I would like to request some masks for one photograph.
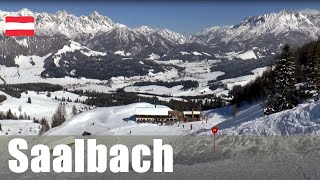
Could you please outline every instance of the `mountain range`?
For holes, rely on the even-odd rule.
[[[135,61],[135,67],[146,74],[146,68],[152,69],[152,65],[159,66],[159,71],[164,71],[168,68],[153,62],[149,67],[141,67],[140,60],[162,60],[164,61],[176,59],[187,61],[216,60],[214,59],[225,60],[238,59],[242,60],[271,58],[278,53],[282,45],[287,43],[294,47],[302,46],[303,44],[317,39],[320,34],[320,11],[316,10],[312,10],[292,11],[284,10],[280,12],[248,17],[245,18],[236,25],[208,28],[203,31],[190,36],[186,36],[167,29],[152,28],[147,26],[142,26],[138,28],[130,28],[125,25],[113,22],[111,19],[96,12],[94,12],[87,16],[76,16],[64,10],[59,11],[53,14],[33,12],[27,9],[22,9],[17,12],[12,12],[0,11],[0,31],[4,32],[4,18],[8,15],[31,15],[35,17],[35,25],[36,37],[30,38],[9,38],[4,36],[0,36],[0,42],[6,46],[0,46],[0,63],[7,66],[15,66],[14,58],[18,55],[35,55],[42,56],[51,54],[46,61],[46,71],[44,74],[49,77],[53,77],[72,76],[73,69],[66,66],[66,64],[77,63],[86,59],[85,63],[92,60],[100,59],[92,63],[95,69],[109,65],[111,61],[118,60],[130,60]],[[72,42],[77,42],[78,49],[58,53],[59,50],[72,47]],[[98,52],[85,58],[83,57],[83,51]],[[124,76],[142,75],[140,73],[129,73]],[[101,79],[110,78],[110,76],[99,77]],[[89,76],[89,78],[98,78],[95,76]],[[81,53],[76,53],[81,49]],[[75,77],[83,76],[80,74]]]

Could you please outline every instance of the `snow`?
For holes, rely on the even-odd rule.
[[[285,10],[278,13],[271,13],[252,17],[248,17],[236,25],[232,26],[214,27],[205,29],[203,32],[198,34],[200,36],[206,38],[195,38],[191,41],[205,43],[211,40],[220,41],[227,43],[231,43],[234,42],[239,43],[247,41],[253,41],[263,35],[271,34],[275,37],[282,34],[286,33],[290,31],[301,33],[308,37],[308,38],[316,40],[319,34],[319,28],[317,20],[318,12],[317,14],[300,11],[287,11]]]
[[[61,55],[66,53],[69,52],[73,52],[77,50],[80,50],[81,53],[87,56],[104,56],[107,54],[103,52],[94,51],[86,47],[85,47],[74,41],[71,41],[70,39],[70,43],[69,45],[65,45],[62,49],[58,50],[57,53],[54,54],[54,62],[57,67],[60,67],[59,62],[61,58]]]
[[[160,56],[156,54],[152,53],[152,55],[151,53],[147,59],[150,60],[155,60],[160,58]]]
[[[183,51],[179,52],[183,55],[189,55],[190,53]]]
[[[80,78],[82,79],[68,77],[60,78],[43,78],[42,79],[41,74],[44,70],[43,65],[44,67],[44,62],[51,54],[51,53],[42,57],[33,55],[34,56],[31,56],[17,55],[14,60],[15,60],[15,64],[20,65],[17,67],[7,67],[3,65],[0,65],[0,75],[8,84],[27,83],[43,82],[47,83],[65,85],[69,86],[74,85],[81,86],[92,83],[98,84],[105,81],[95,80],[97,79],[92,79]]]
[[[236,57],[237,57],[244,60],[251,59],[257,59],[257,58],[254,52],[251,50],[252,51],[248,51],[237,55]]]
[[[234,86],[238,85],[243,86],[250,82],[251,81],[262,75],[264,71],[265,71],[269,68],[267,67],[260,67],[262,68],[257,68],[253,70],[252,71],[253,75],[248,75],[242,76],[235,78],[225,79],[221,81],[224,84],[226,84],[228,89],[231,90],[233,87]]]
[[[50,123],[52,117],[58,106],[60,102],[54,99],[55,97],[60,98],[64,97],[66,99],[68,98],[73,101],[77,99],[84,101],[88,97],[84,96],[79,96],[75,94],[63,91],[57,91],[51,93],[51,97],[47,97],[45,92],[39,92],[39,94],[33,91],[28,91],[28,94],[24,93],[21,93],[21,97],[19,98],[12,97],[0,91],[0,95],[4,95],[8,98],[3,102],[2,102],[0,107],[0,111],[6,112],[10,109],[12,113],[18,115],[16,116],[22,115],[25,113],[32,118],[40,119],[45,117]],[[72,107],[74,104],[78,109],[82,109],[89,106],[78,103],[68,102],[66,108],[67,114],[67,118],[71,117]],[[31,99],[31,104],[26,102],[29,96]],[[19,107],[21,107],[21,111],[19,111]]]
[[[192,115],[192,114],[196,115],[200,115],[202,113],[199,111],[183,111],[183,114],[186,115]]]
[[[35,79],[40,79],[40,75],[43,70],[44,70],[43,65],[44,67],[44,60],[52,54],[48,54],[48,55],[42,57],[36,56],[27,56],[19,55],[15,57],[15,64],[19,65],[19,67],[6,67],[2,65],[0,67],[1,68],[0,75],[7,83],[22,83],[27,81],[31,81],[35,82],[37,80]],[[32,63],[33,61],[34,65]]]
[[[258,135],[307,135],[320,135],[320,101],[309,103],[303,103],[292,109],[287,110],[266,116],[254,118],[244,121],[239,124],[230,126],[221,131],[224,134],[235,134]],[[260,114],[262,113],[262,110],[259,110]]]
[[[38,135],[40,131],[41,127],[41,125],[37,123],[35,123],[31,120],[1,120],[0,122],[2,130],[1,132],[0,130],[0,135],[17,135],[21,136],[28,135]]]
[[[127,57],[131,55],[131,53],[127,52],[129,53],[125,53],[125,51],[123,51],[117,50],[119,51],[115,51],[114,54],[121,55],[119,56]]]
[[[17,43],[18,43],[23,46],[28,47],[28,43],[27,38],[25,38],[18,40],[19,39],[15,39]]]
[[[146,103],[137,103],[128,105],[104,108],[97,108],[93,110],[86,112],[80,114],[68,120],[60,126],[56,128],[52,129],[45,133],[47,135],[81,135],[85,131],[89,132],[95,135],[128,135],[131,129],[133,135],[152,135],[156,134],[160,135],[169,134],[167,135],[183,134],[188,130],[187,128],[183,129],[182,127],[177,128],[177,126],[168,126],[164,125],[162,126],[154,124],[145,123],[139,124],[134,121],[133,116],[135,112],[136,108],[146,107],[153,107],[154,105]],[[159,108],[165,108],[165,106],[159,106],[158,104]]]
[[[127,86],[124,90],[128,92],[149,93],[156,95],[168,95],[173,96],[172,98],[179,96],[191,96],[207,94],[211,94],[213,91],[209,89],[208,81],[214,80],[218,77],[226,73],[220,71],[210,72],[210,66],[220,62],[219,60],[213,60],[193,62],[183,62],[180,60],[172,60],[168,61],[156,61],[157,63],[162,64],[171,64],[186,68],[183,75],[179,74],[176,70],[172,70],[165,73],[158,73],[157,76],[151,76],[143,78],[138,81],[155,81],[159,80],[166,81],[174,81],[187,80],[198,81],[200,87],[196,88],[187,90],[181,90],[182,86],[177,86],[170,88],[159,86],[151,85],[153,86]],[[131,85],[136,81],[134,79],[130,79]]]
[[[211,57],[211,55],[205,52],[202,52],[202,54],[206,55]]]
[[[135,115],[146,115],[163,116],[168,116],[169,112],[170,109],[171,111],[171,109],[164,107],[161,108],[157,107],[137,107],[135,110]]]
[[[81,135],[85,131],[93,134],[94,135],[129,135],[130,130],[132,135],[176,135],[201,134],[202,132],[211,131],[211,127],[225,120],[225,113],[228,111],[229,107],[225,107],[220,109],[212,110],[203,112],[204,115],[208,116],[208,122],[201,121],[185,123],[181,122],[178,127],[178,124],[170,125],[160,125],[148,123],[136,123],[134,120],[134,115],[136,108],[150,108],[155,106],[148,103],[136,103],[133,104],[121,106],[102,108],[97,108],[93,110],[82,113],[68,120],[60,126],[49,130],[45,135]],[[165,108],[165,106],[156,105],[160,107]],[[192,131],[190,128],[192,124]]]
[[[200,53],[195,51],[193,52],[192,53],[192,54],[198,56],[203,54]]]
[[[215,126],[219,127],[219,134],[236,135],[300,135],[304,134],[313,135],[320,135],[320,101],[309,103],[303,103],[292,109],[266,116],[263,115],[263,108],[260,103],[246,104],[234,111],[234,106],[227,106],[211,110],[201,112],[201,114],[208,118],[208,122],[203,121],[191,122],[169,125],[162,125],[147,123],[136,123],[134,117],[140,109],[144,115],[146,111],[153,114],[155,109],[153,104],[145,103],[137,103],[121,106],[98,108],[82,113],[70,118],[60,126],[49,130],[45,135],[81,135],[84,131],[97,135],[129,135],[131,130],[131,135],[211,135],[211,127]],[[22,127],[22,135],[38,134],[39,124],[32,123],[32,121],[9,120],[0,121],[3,130],[2,134],[11,130],[9,133],[16,134]],[[157,108],[166,113],[171,109],[157,104]],[[193,128],[190,130],[191,124]]]
[[[234,52],[234,51],[226,53],[226,55],[224,56],[218,55],[218,54],[215,56],[220,57],[226,58],[230,60],[231,60],[235,58],[239,58],[244,60],[253,59],[257,59],[257,57],[253,50],[248,50],[250,51],[242,52]]]
[[[73,41],[70,40],[70,44],[69,45],[65,45],[62,49],[58,50],[58,52],[54,55],[60,55],[67,52],[74,52],[76,50],[87,50],[90,52],[85,54],[88,56],[93,55],[105,55],[107,54],[102,52],[92,51],[92,50],[88,48],[83,46],[77,42]],[[81,52],[84,53],[84,51]]]

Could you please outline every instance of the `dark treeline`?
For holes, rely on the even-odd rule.
[[[240,106],[245,102],[249,102],[249,103],[257,101],[266,99],[267,96],[271,93],[272,79],[272,72],[271,70],[267,70],[261,75],[263,76],[258,77],[244,86],[237,85],[233,87],[229,94],[233,97],[231,103]]]
[[[8,98],[4,95],[0,95],[0,103],[6,100]]]
[[[195,88],[199,87],[199,83],[196,81],[188,80],[186,81],[176,81],[172,82],[158,81],[153,81],[137,82],[132,85],[135,86],[147,86],[151,85],[164,86],[168,88],[171,88],[180,85],[181,85],[184,87],[181,89],[185,90],[193,88]]]
[[[157,62],[141,59],[123,59],[115,55],[101,56],[90,56],[84,55],[80,50],[76,50],[73,52],[69,52],[61,55],[61,58],[59,62],[59,66],[56,66],[55,61],[54,63],[55,56],[48,57],[44,66],[45,70],[41,74],[42,77],[51,77],[62,78],[68,76],[78,78],[84,77],[94,79],[106,80],[115,77],[122,76],[126,77],[139,76],[146,76],[152,68],[152,73],[164,72],[169,69],[176,68],[180,71],[183,69],[176,66],[161,64],[155,63]]]
[[[51,84],[47,83],[24,83],[20,84],[1,84],[0,86],[0,90],[11,96],[18,98],[22,97],[21,96],[21,93],[25,92],[26,93],[29,91],[27,90],[39,92],[42,91],[47,91],[52,92],[56,91],[63,90],[63,87],[60,85]]]
[[[213,91],[219,88],[226,89],[227,89],[227,85],[222,83],[221,81],[211,80],[212,81],[208,81],[209,89],[213,90]]]
[[[223,63],[215,64],[210,68],[211,72],[217,71],[221,71],[226,73],[225,74],[217,77],[218,78],[214,81],[224,80],[223,79],[235,78],[240,76],[249,75],[253,74],[252,70],[258,68],[273,65],[274,61],[273,57],[265,57],[263,58],[247,60],[242,60],[237,59],[230,61],[224,61]]]
[[[21,84],[2,84],[1,83],[0,88],[3,88],[10,87],[22,90],[27,90],[39,92],[40,91],[48,91],[52,92],[56,91],[63,90],[63,87],[61,85],[46,83],[23,83]]]
[[[205,110],[220,107],[224,104],[221,98],[214,98],[206,101],[191,99],[191,98],[184,101],[171,99],[170,101],[163,101],[156,97],[151,97],[139,96],[138,94],[130,92],[126,92],[121,89],[113,93],[107,93],[91,91],[75,90],[70,92],[83,96],[89,96],[83,103],[88,105],[92,105],[100,107],[109,107],[114,106],[125,105],[140,102],[145,102],[153,104],[164,105],[169,107],[175,110],[181,111],[188,110]]]
[[[265,114],[270,114],[295,107],[300,102],[304,101],[305,99],[312,98],[317,99],[319,95],[320,85],[320,40],[307,44],[295,50],[292,50],[289,45],[285,45],[282,50],[282,51],[275,59],[272,70],[266,71],[262,76],[242,87],[240,86],[235,86],[231,92],[233,98],[232,103],[239,105],[245,102],[261,101],[265,101],[265,108],[264,110]]]

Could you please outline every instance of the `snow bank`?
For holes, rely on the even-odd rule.
[[[320,101],[316,101],[318,102],[300,104],[296,107],[292,109],[273,114],[266,116],[261,117],[245,122],[243,122],[232,127],[229,127],[221,131],[224,134],[235,134],[258,135],[320,135]]]

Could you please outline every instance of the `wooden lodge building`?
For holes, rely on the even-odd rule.
[[[176,111],[174,111],[169,108],[159,107],[156,106],[152,107],[137,107],[135,110],[135,118],[137,123],[164,123],[168,124],[177,122],[178,121],[200,121],[201,119],[201,111],[183,111],[183,113]]]
[[[135,114],[136,122],[140,123],[144,123],[146,122],[150,123],[154,123],[163,122],[161,123],[172,122],[177,121],[178,117],[174,115],[173,111],[169,111],[171,110],[168,108],[158,107],[154,106],[156,107],[137,107],[135,110]]]
[[[201,111],[183,111],[183,117],[188,121],[199,121],[201,117]]]

